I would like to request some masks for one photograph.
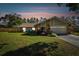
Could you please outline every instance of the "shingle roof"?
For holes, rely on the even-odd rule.
[[[24,23],[19,26],[20,27],[33,27],[35,25],[31,23]]]
[[[39,24],[41,24],[48,21],[52,20],[56,20],[54,19],[52,18],[53,19],[48,19],[44,21],[38,23],[33,26],[35,26]],[[63,23],[66,24],[68,23],[66,21],[62,21],[59,17],[59,19],[55,19],[58,21]]]

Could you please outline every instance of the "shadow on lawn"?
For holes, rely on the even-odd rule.
[[[58,43],[56,42],[52,43],[48,43],[38,42],[39,43],[35,43],[29,46],[22,48],[16,49],[18,50],[8,52],[2,56],[42,56],[51,55],[51,51],[55,51],[58,47]]]
[[[28,36],[46,36],[48,35],[44,35],[32,34],[27,34],[25,33],[20,35],[25,36],[27,35]]]
[[[5,45],[9,45],[5,43],[4,44],[0,44],[0,49],[4,47]]]

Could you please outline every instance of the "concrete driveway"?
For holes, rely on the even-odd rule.
[[[78,47],[79,47],[79,36],[74,35],[70,34],[71,35],[61,35],[57,37],[62,38],[62,40],[66,41]]]

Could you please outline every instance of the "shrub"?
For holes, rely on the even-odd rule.
[[[32,30],[27,30],[26,33],[28,35],[36,35],[36,32]]]
[[[51,37],[55,37],[58,36],[54,33],[51,33],[47,35]]]

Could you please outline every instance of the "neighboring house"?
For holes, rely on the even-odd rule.
[[[53,32],[53,33],[60,34],[66,34],[70,32],[72,30],[68,29],[73,27],[69,27],[68,24],[60,19],[56,19],[52,18],[50,19],[49,19],[45,21],[39,23],[35,25],[36,30],[37,30],[42,27],[46,28],[45,29],[45,31],[49,31],[49,30]]]

